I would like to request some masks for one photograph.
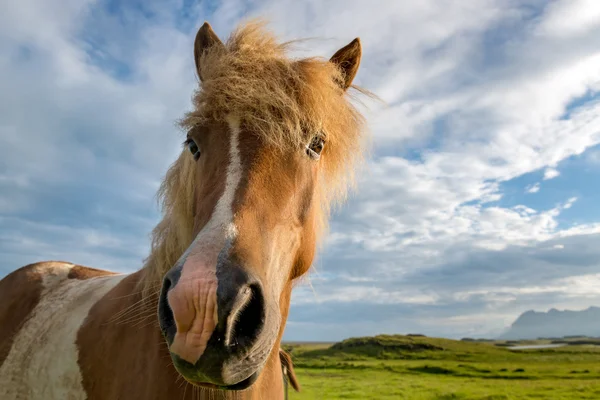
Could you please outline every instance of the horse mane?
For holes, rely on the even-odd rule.
[[[295,373],[292,359],[290,354],[282,349],[279,350],[280,361],[284,371],[285,377],[296,392],[300,392],[301,388],[298,380]]]
[[[185,115],[178,124],[186,131],[211,122],[225,122],[228,115],[234,114],[240,119],[243,130],[257,135],[275,150],[284,151],[292,149],[302,150],[315,134],[322,134],[326,142],[320,161],[320,175],[316,194],[320,204],[319,233],[324,232],[332,204],[343,201],[349,188],[353,185],[356,166],[360,164],[366,149],[366,126],[364,118],[337,83],[342,80],[341,71],[326,59],[317,57],[294,59],[287,55],[293,42],[279,43],[273,33],[265,29],[264,22],[253,20],[239,26],[230,36],[223,46],[214,46],[203,53],[199,60],[202,76],[199,89],[193,95],[193,110]],[[151,253],[145,263],[144,288],[156,290],[163,276],[176,262],[193,240],[193,225],[195,209],[193,187],[196,172],[192,158],[183,151],[169,169],[157,193],[164,217],[152,231]],[[359,92],[370,94],[362,88],[351,87]]]

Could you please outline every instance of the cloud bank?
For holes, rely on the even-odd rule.
[[[242,17],[264,15],[283,38],[318,37],[305,43],[298,53],[328,56],[358,35],[364,46],[363,62],[356,82],[384,98],[386,106],[373,105],[367,116],[374,136],[372,157],[350,201],[335,214],[327,241],[310,276],[295,289],[286,340],[336,340],[352,335],[413,332],[456,337],[497,334],[525,309],[583,308],[600,302],[595,290],[600,279],[598,237],[600,233],[599,190],[593,187],[600,171],[598,152],[600,140],[600,8],[592,0],[450,2],[442,0],[417,2],[382,0],[376,5],[362,1],[312,1],[132,2],[128,3],[30,0],[10,3],[0,17],[0,255],[0,276],[25,263],[46,259],[60,259],[128,272],[139,268],[148,250],[148,234],[159,218],[153,196],[161,177],[179,150],[182,136],[173,123],[188,109],[195,81],[191,48],[195,30],[206,19],[224,37]]]

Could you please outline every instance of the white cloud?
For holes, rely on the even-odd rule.
[[[526,192],[529,193],[535,193],[539,192],[540,188],[540,184],[539,182],[532,185],[530,185],[526,188]]]
[[[325,302],[339,302],[346,303],[366,301],[373,304],[435,304],[438,300],[437,296],[433,294],[420,293],[419,291],[397,290],[383,290],[376,286],[369,286],[353,285],[351,286],[337,288],[333,287],[325,293],[316,293],[303,287],[298,288],[294,296],[294,304],[308,304]],[[329,280],[328,285],[332,285],[335,283]]]
[[[553,168],[547,168],[544,172],[544,174],[543,179],[546,180],[554,179],[560,175],[560,172],[557,170]]]
[[[600,4],[594,0],[562,0],[554,2],[550,5],[545,18],[538,27],[538,33],[541,35],[547,35],[553,37],[563,37],[566,35],[581,35],[592,30],[598,30],[600,27]]]
[[[585,161],[591,166],[595,167],[600,165],[600,150],[596,149],[592,149],[594,150],[587,151],[584,156]]]
[[[124,272],[139,268],[149,249],[149,244],[144,242],[136,233],[118,232],[110,229],[87,226],[77,227],[48,223],[39,223],[18,218],[0,217],[0,222],[4,228],[0,233],[0,251],[2,255],[2,267],[12,266],[9,271],[25,264],[21,260],[26,259],[30,262],[46,260],[60,260]],[[146,220],[142,223],[150,229],[152,221]]]

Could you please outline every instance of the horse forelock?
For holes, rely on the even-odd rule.
[[[362,159],[367,145],[365,119],[351,101],[351,97],[341,89],[337,82],[342,78],[340,69],[327,59],[316,57],[297,59],[288,55],[295,41],[280,43],[272,32],[266,29],[264,21],[253,20],[239,26],[230,36],[223,47],[215,46],[205,51],[200,60],[203,78],[193,98],[194,108],[180,121],[180,125],[186,130],[210,121],[225,121],[228,115],[237,115],[244,129],[277,148],[301,150],[315,134],[322,133],[327,142],[321,162],[321,172],[327,183],[327,202],[343,197],[348,186],[352,183],[355,168]],[[373,96],[366,90],[353,86],[358,92]]]

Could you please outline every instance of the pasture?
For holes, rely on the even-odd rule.
[[[600,346],[592,344],[574,344],[556,348],[514,351],[507,349],[505,343],[495,342],[472,342],[414,336],[383,335],[374,337],[349,339],[335,344],[288,343],[283,347],[291,352],[301,388],[300,394],[290,390],[290,399],[395,399],[418,400],[465,400],[600,399]],[[528,342],[519,344],[543,344],[549,341]]]

